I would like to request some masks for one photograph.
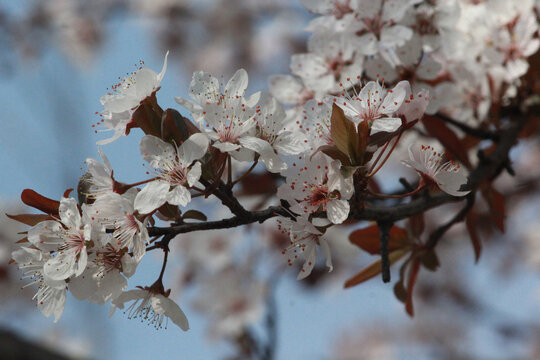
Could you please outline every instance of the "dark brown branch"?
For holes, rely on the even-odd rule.
[[[500,135],[497,133],[479,128],[474,128],[453,119],[443,114],[437,113],[435,116],[439,118],[445,122],[450,124],[458,128],[467,134],[477,138],[490,140],[497,141],[500,139]]]
[[[383,282],[386,283],[390,282],[391,278],[390,277],[390,271],[389,250],[388,245],[389,247],[389,236],[390,228],[392,227],[392,223],[388,222],[380,221],[379,220],[378,225],[380,233],[380,246],[382,277]]]
[[[223,186],[218,186],[215,193],[222,201],[237,216],[217,221],[190,223],[165,228],[155,227],[148,228],[150,236],[187,233],[194,231],[231,228],[257,222],[261,223],[272,217],[279,216],[291,216],[283,207],[272,206],[265,210],[250,212],[245,210],[232,195],[232,192],[225,190]],[[356,208],[353,200],[349,219],[374,221],[378,222],[393,223],[399,220],[405,219],[443,204],[462,200],[463,198],[453,196],[441,192],[432,196],[425,196],[414,199],[408,203],[387,207],[371,207]],[[517,141],[518,135],[528,119],[524,114],[518,120],[511,122],[509,126],[500,133],[500,139],[494,151],[483,159],[479,164],[469,175],[468,189],[474,192],[482,182],[489,181],[498,175],[509,161],[508,156],[510,150]]]
[[[464,220],[467,214],[472,208],[474,204],[475,198],[475,193],[472,192],[467,195],[467,201],[465,206],[449,221],[445,224],[437,228],[430,236],[425,246],[430,249],[434,248],[445,233],[454,225]]]
[[[273,206],[261,211],[247,212],[242,216],[235,216],[230,218],[217,221],[212,221],[192,223],[187,223],[180,225],[169,227],[152,227],[148,229],[150,236],[173,234],[176,235],[195,231],[230,228],[257,222],[261,223],[270,218],[277,216],[290,217],[289,213],[284,208]]]

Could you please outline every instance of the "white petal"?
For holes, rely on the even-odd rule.
[[[178,185],[172,190],[168,193],[167,198],[167,202],[172,205],[178,205],[183,206],[185,207],[191,200],[191,195],[189,191],[184,186]]]
[[[381,43],[383,46],[392,48],[404,45],[406,42],[412,38],[413,32],[410,28],[400,25],[395,25],[391,27],[384,27],[381,32]]]
[[[176,149],[170,144],[153,135],[145,135],[141,140],[139,147],[141,155],[152,167],[157,168],[165,168],[164,162],[173,162],[176,157]]]
[[[189,330],[189,323],[184,313],[181,309],[175,302],[168,298],[162,295],[157,294],[151,297],[151,304],[155,312],[159,314],[163,314],[172,320],[174,324],[178,326],[184,331]]]
[[[138,193],[135,199],[134,206],[135,210],[142,214],[146,214],[150,213],[161,206],[167,201],[167,197],[169,192],[170,184],[164,181],[157,180],[152,182],[151,182],[144,187],[141,192]]]
[[[52,280],[63,280],[71,277],[74,273],[75,264],[76,260],[75,249],[70,249],[68,250],[62,251],[52,258],[45,263],[44,268],[44,275]]]
[[[372,126],[371,129],[371,135],[375,134],[376,133],[384,131],[385,132],[393,132],[397,130],[401,126],[402,122],[403,121],[399,118],[379,118],[374,121]]]
[[[328,202],[327,207],[327,216],[330,221],[335,224],[340,224],[347,219],[348,213],[349,215],[350,207],[348,201],[335,199]]]
[[[388,91],[381,105],[380,110],[381,113],[390,115],[398,110],[402,104],[405,98],[406,94],[406,87],[407,81],[402,81],[395,86],[392,91]]]
[[[239,98],[243,96],[248,85],[248,76],[246,70],[243,69],[239,69],[228,82],[225,87],[224,92],[224,96],[234,97],[238,96]]]
[[[235,151],[241,147],[240,145],[227,142],[219,142],[219,141],[215,143],[212,145],[221,151],[223,153]]]
[[[330,247],[329,248],[328,242],[324,239],[319,237],[319,241],[321,249],[323,254],[326,259],[326,265],[328,268],[330,273],[333,269]]]
[[[435,175],[435,179],[440,188],[445,192],[453,196],[463,196],[467,195],[470,191],[461,191],[459,190],[463,185],[467,183],[467,176],[466,176],[459,172],[447,171],[442,170]]]
[[[74,228],[78,229],[81,223],[81,219],[76,200],[73,198],[63,198],[60,203],[59,210],[59,214],[63,224],[70,228]]]
[[[299,273],[297,277],[297,280],[301,280],[305,278],[310,275],[314,266],[316,262],[316,250],[315,245],[311,242],[306,245],[304,252],[305,261],[300,272]]]
[[[208,136],[203,133],[197,133],[192,135],[179,147],[178,152],[178,156],[185,165],[188,166],[195,160],[202,158],[206,153],[209,145],[209,141]]]
[[[201,163],[200,162],[196,162],[187,173],[187,181],[189,186],[192,186],[199,180],[202,173]]]
[[[274,172],[276,173],[286,169],[288,167],[285,163],[275,152],[271,145],[267,141],[254,137],[248,136],[240,138],[240,142],[243,146],[256,152],[260,154],[260,158],[270,172]]]

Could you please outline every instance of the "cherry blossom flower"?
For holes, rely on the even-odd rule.
[[[255,118],[257,122],[256,132],[256,136],[245,136],[240,139],[240,144],[246,148],[254,151],[260,154],[260,158],[270,172],[279,172],[287,169],[287,164],[277,154],[290,155],[297,154],[305,150],[304,144],[302,143],[303,137],[301,133],[290,131],[285,129],[285,123],[286,115],[282,107],[275,98],[272,98],[260,109],[256,113]]]
[[[149,238],[148,233],[145,226],[138,218],[134,208],[134,202],[138,193],[136,189],[132,188],[122,195],[116,193],[112,193],[106,197],[100,197],[92,204],[90,213],[97,221],[107,229],[113,230],[114,244],[120,248],[132,248],[136,260],[139,262],[145,253],[145,247]]]
[[[357,124],[364,120],[368,121],[371,126],[371,134],[383,131],[388,132],[394,132],[401,126],[402,120],[394,114],[401,106],[405,98],[406,93],[404,88],[400,86],[396,86],[391,90],[384,89],[378,82],[370,81],[361,89],[360,94],[356,94],[352,97],[345,93],[340,97],[334,97],[333,101],[344,110],[345,115]]]
[[[37,305],[39,309],[45,317],[54,316],[54,323],[59,320],[64,310],[66,297],[66,284],[64,280],[53,280],[44,273],[44,266],[50,259],[49,253],[35,248],[26,247],[22,247],[12,253],[13,260],[18,264],[20,269],[24,271],[23,279],[29,279],[31,282],[24,287],[34,284],[38,285],[38,292],[34,295],[33,300],[37,300]]]
[[[204,130],[204,120],[208,121],[206,114],[211,112],[206,108],[210,107],[213,111],[217,110],[214,105],[227,110],[232,114],[241,119],[248,119],[252,114],[252,108],[258,103],[260,96],[260,92],[255,93],[246,99],[244,97],[248,84],[248,77],[247,72],[243,69],[239,69],[227,83],[223,90],[221,90],[220,83],[215,77],[208,73],[202,71],[194,72],[190,85],[189,93],[194,102],[178,97],[175,98],[176,102],[191,112],[194,120],[198,123],[202,130]],[[233,132],[233,129],[228,130]]]
[[[421,175],[421,180],[425,185],[438,187],[443,191],[453,196],[466,196],[470,191],[459,190],[467,183],[467,176],[464,175],[459,163],[452,161],[443,162],[443,155],[430,146],[421,145],[420,153],[416,153],[409,147],[409,155],[410,159],[401,162],[417,171]]]
[[[104,108],[102,115],[104,120],[103,125],[108,129],[114,131],[114,135],[108,139],[98,141],[98,144],[107,144],[126,134],[126,128],[129,123],[134,112],[145,99],[159,90],[161,82],[166,72],[168,52],[167,51],[161,72],[158,74],[147,68],[143,67],[134,72],[129,76],[124,78],[116,85],[112,87],[112,91],[101,97],[100,101]]]
[[[29,241],[38,248],[47,251],[51,251],[55,252],[54,256],[49,259],[44,267],[44,274],[52,280],[64,280],[74,276],[79,276],[87,266],[88,256],[87,248],[92,247],[94,243],[101,241],[101,228],[95,224],[91,223],[88,218],[84,206],[83,209],[84,220],[80,214],[75,199],[71,198],[62,198],[59,209],[59,213],[60,217],[59,221],[49,220],[41,222],[29,230],[28,235]]]
[[[111,316],[116,308],[123,309],[126,302],[134,301],[126,310],[129,319],[138,318],[143,322],[147,322],[158,330],[163,327],[167,328],[168,319],[186,332],[189,328],[189,323],[182,309],[172,300],[168,297],[169,293],[161,294],[151,287],[147,287],[134,290],[130,290],[125,292],[112,301],[111,312]]]
[[[343,177],[340,171],[340,162],[337,160],[330,161],[324,154],[317,154],[311,159],[305,159],[305,162],[301,164],[294,164],[287,176],[287,183],[280,186],[277,193],[278,197],[286,200],[290,202],[292,211],[303,216],[308,216],[318,211],[326,211],[328,219],[335,224],[340,224],[347,218],[350,208],[347,200],[351,198],[353,191],[352,179]]]
[[[181,146],[174,146],[152,135],[147,135],[142,138],[140,145],[141,155],[155,170],[158,179],[149,183],[137,195],[134,202],[134,209],[143,214],[150,213],[165,203],[176,205],[186,206],[191,201],[191,195],[187,187],[192,186],[198,181],[201,175],[201,163],[197,161],[193,165],[193,162],[203,157],[208,147],[208,139],[204,133],[198,133],[191,136]]]
[[[330,273],[333,269],[331,257],[331,252],[327,241],[322,236],[324,235],[312,224],[303,218],[299,217],[296,221],[286,218],[278,218],[279,229],[287,233],[290,238],[290,245],[282,251],[282,254],[287,256],[288,265],[291,266],[300,255],[305,259],[304,263],[297,277],[297,280],[302,280],[311,274],[312,270],[316,263],[317,255],[316,249],[318,245],[326,259],[326,264]]]
[[[127,248],[118,246],[112,236],[109,241],[99,248],[95,250],[95,256],[87,268],[80,276],[70,279],[69,285],[69,289],[74,296],[80,300],[87,300],[94,303],[103,304],[110,300],[116,299],[127,286],[127,279],[134,274],[137,264],[136,260],[132,256],[127,253]]]
[[[113,177],[113,171],[108,157],[98,148],[98,152],[103,162],[99,162],[98,160],[91,158],[87,158],[85,162],[87,166],[89,176],[84,180],[89,184],[88,191],[85,195],[91,199],[96,199],[103,196],[107,196],[115,191],[115,181]]]

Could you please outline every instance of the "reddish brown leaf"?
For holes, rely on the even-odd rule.
[[[410,230],[413,237],[419,238],[422,234],[424,230],[425,225],[424,221],[424,217],[423,213],[419,213],[421,214],[414,215],[409,218],[408,222],[408,226]]]
[[[504,234],[505,228],[504,223],[506,215],[505,208],[505,200],[503,195],[492,187],[488,186],[483,189],[482,194],[488,204],[490,211],[490,215],[491,219],[498,229]]]
[[[29,206],[33,207],[44,212],[45,213],[58,216],[58,211],[60,203],[59,201],[53,200],[45,197],[30,189],[24,189],[21,194],[21,198],[22,202]]]
[[[353,231],[349,236],[350,242],[358,246],[365,251],[373,255],[380,254],[380,233],[377,225],[374,225]],[[409,245],[410,243],[406,230],[395,226],[390,229],[389,236],[389,251],[401,249]]]
[[[73,190],[73,188],[68,188],[70,189],[66,189],[63,195],[64,198],[68,198],[70,194]]]
[[[354,161],[355,159],[355,152],[357,140],[357,136],[354,123],[347,118],[341,108],[334,103],[332,108],[331,121],[331,127],[330,131],[332,139],[338,150],[345,154]]]
[[[479,259],[481,254],[482,246],[481,240],[478,234],[477,227],[477,223],[476,214],[471,210],[466,217],[466,227],[474,250],[475,258],[475,262],[477,263]]]
[[[11,258],[8,263],[8,265],[16,264],[16,261],[15,260]]]
[[[19,240],[15,242],[18,243],[16,244],[23,243],[29,242],[29,241],[27,237],[25,237]]]
[[[379,259],[373,263],[362,270],[354,276],[349,279],[345,282],[345,288],[348,288],[357,285],[370,279],[379,274],[382,270],[381,259]],[[396,262],[408,252],[405,250],[397,250],[389,253],[389,257],[390,265]]]
[[[34,226],[39,223],[46,220],[54,220],[52,219],[54,218],[49,215],[45,214],[24,214],[14,215],[6,214],[7,217],[14,220],[30,226]]]
[[[420,266],[420,261],[417,259],[413,261],[409,274],[409,278],[407,288],[407,289],[406,312],[412,317],[414,316],[413,299],[412,300],[413,290],[414,286],[416,282],[418,273]]]
[[[364,165],[362,160],[364,152],[366,152],[368,141],[370,129],[369,128],[368,122],[364,120],[357,125],[357,138],[356,151],[357,155],[356,157],[358,162],[357,165]]]
[[[337,160],[339,160],[343,166],[350,166],[352,165],[348,156],[342,152],[334,145],[324,145],[320,147],[310,156],[312,157],[320,151],[327,155],[331,158]]]
[[[470,167],[470,164],[467,152],[465,147],[461,141],[451,129],[447,127],[443,120],[434,116],[428,115],[424,115],[423,122],[424,126],[429,134],[440,141],[449,153],[468,167]]]

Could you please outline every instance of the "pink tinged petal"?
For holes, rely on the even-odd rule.
[[[402,81],[395,86],[392,91],[388,91],[386,95],[380,108],[380,113],[390,115],[397,111],[400,107],[405,99],[406,93],[406,84],[408,84],[408,81]]]
[[[330,221],[335,224],[340,224],[347,219],[350,209],[348,201],[335,199],[328,202],[327,207],[327,216]]]
[[[467,195],[470,191],[460,191],[460,189],[463,185],[467,183],[467,177],[459,172],[450,171],[446,171],[442,170],[435,175],[435,180],[442,191],[443,191],[453,196],[463,196]]]
[[[151,182],[144,187],[141,192],[138,193],[135,199],[134,206],[135,210],[142,214],[146,214],[150,213],[161,206],[167,201],[170,185],[169,183],[161,180],[158,180]]]
[[[226,142],[217,142],[212,145],[224,153],[229,152],[231,152],[237,150],[242,147],[240,145]]]
[[[69,249],[64,251],[60,251],[57,255],[47,261],[44,266],[44,275],[52,280],[64,280],[72,276],[74,273],[76,262],[76,249]]]
[[[152,307],[157,314],[162,314],[166,316],[171,319],[174,323],[184,331],[189,330],[189,323],[184,313],[181,309],[175,302],[168,298],[160,294],[156,294],[150,299]]]
[[[187,173],[187,181],[189,186],[192,186],[197,183],[197,181],[200,179],[202,172],[201,162],[196,162]]]
[[[235,96],[241,97],[243,96],[248,85],[248,76],[246,70],[242,69],[239,69],[228,82],[225,87],[224,91],[224,95],[231,97],[237,97]]]
[[[381,118],[374,121],[371,128],[371,133],[372,135],[379,132],[393,132],[397,130],[401,126],[402,122],[403,121],[399,118]]]
[[[311,274],[312,270],[315,265],[316,259],[316,249],[314,244],[310,241],[306,246],[304,250],[304,253],[305,261],[300,272],[299,273],[297,277],[297,280],[301,280],[305,278]]]
[[[184,165],[189,166],[193,161],[202,158],[206,154],[209,144],[209,140],[207,135],[203,133],[196,133],[191,136],[179,147],[178,152],[178,156],[180,160]]]
[[[145,135],[141,140],[139,147],[141,155],[152,167],[157,168],[163,168],[165,162],[174,162],[176,157],[176,149],[170,144],[164,141],[157,137],[150,135]]]
[[[185,207],[191,200],[191,195],[189,191],[184,186],[178,185],[172,190],[168,193],[167,198],[167,202],[172,205],[178,205],[183,206]]]
[[[319,243],[323,254],[326,259],[326,265],[328,268],[330,273],[333,269],[330,247],[329,247],[328,243],[325,239],[321,238],[319,238]]]
[[[62,223],[68,227],[78,229],[81,223],[81,217],[78,209],[76,200],[73,198],[63,198],[60,203],[59,209],[59,213]]]
[[[281,160],[272,147],[267,141],[254,137],[248,136],[240,138],[241,145],[256,152],[260,154],[260,158],[270,172],[277,173],[287,168],[287,166],[283,160]]]

